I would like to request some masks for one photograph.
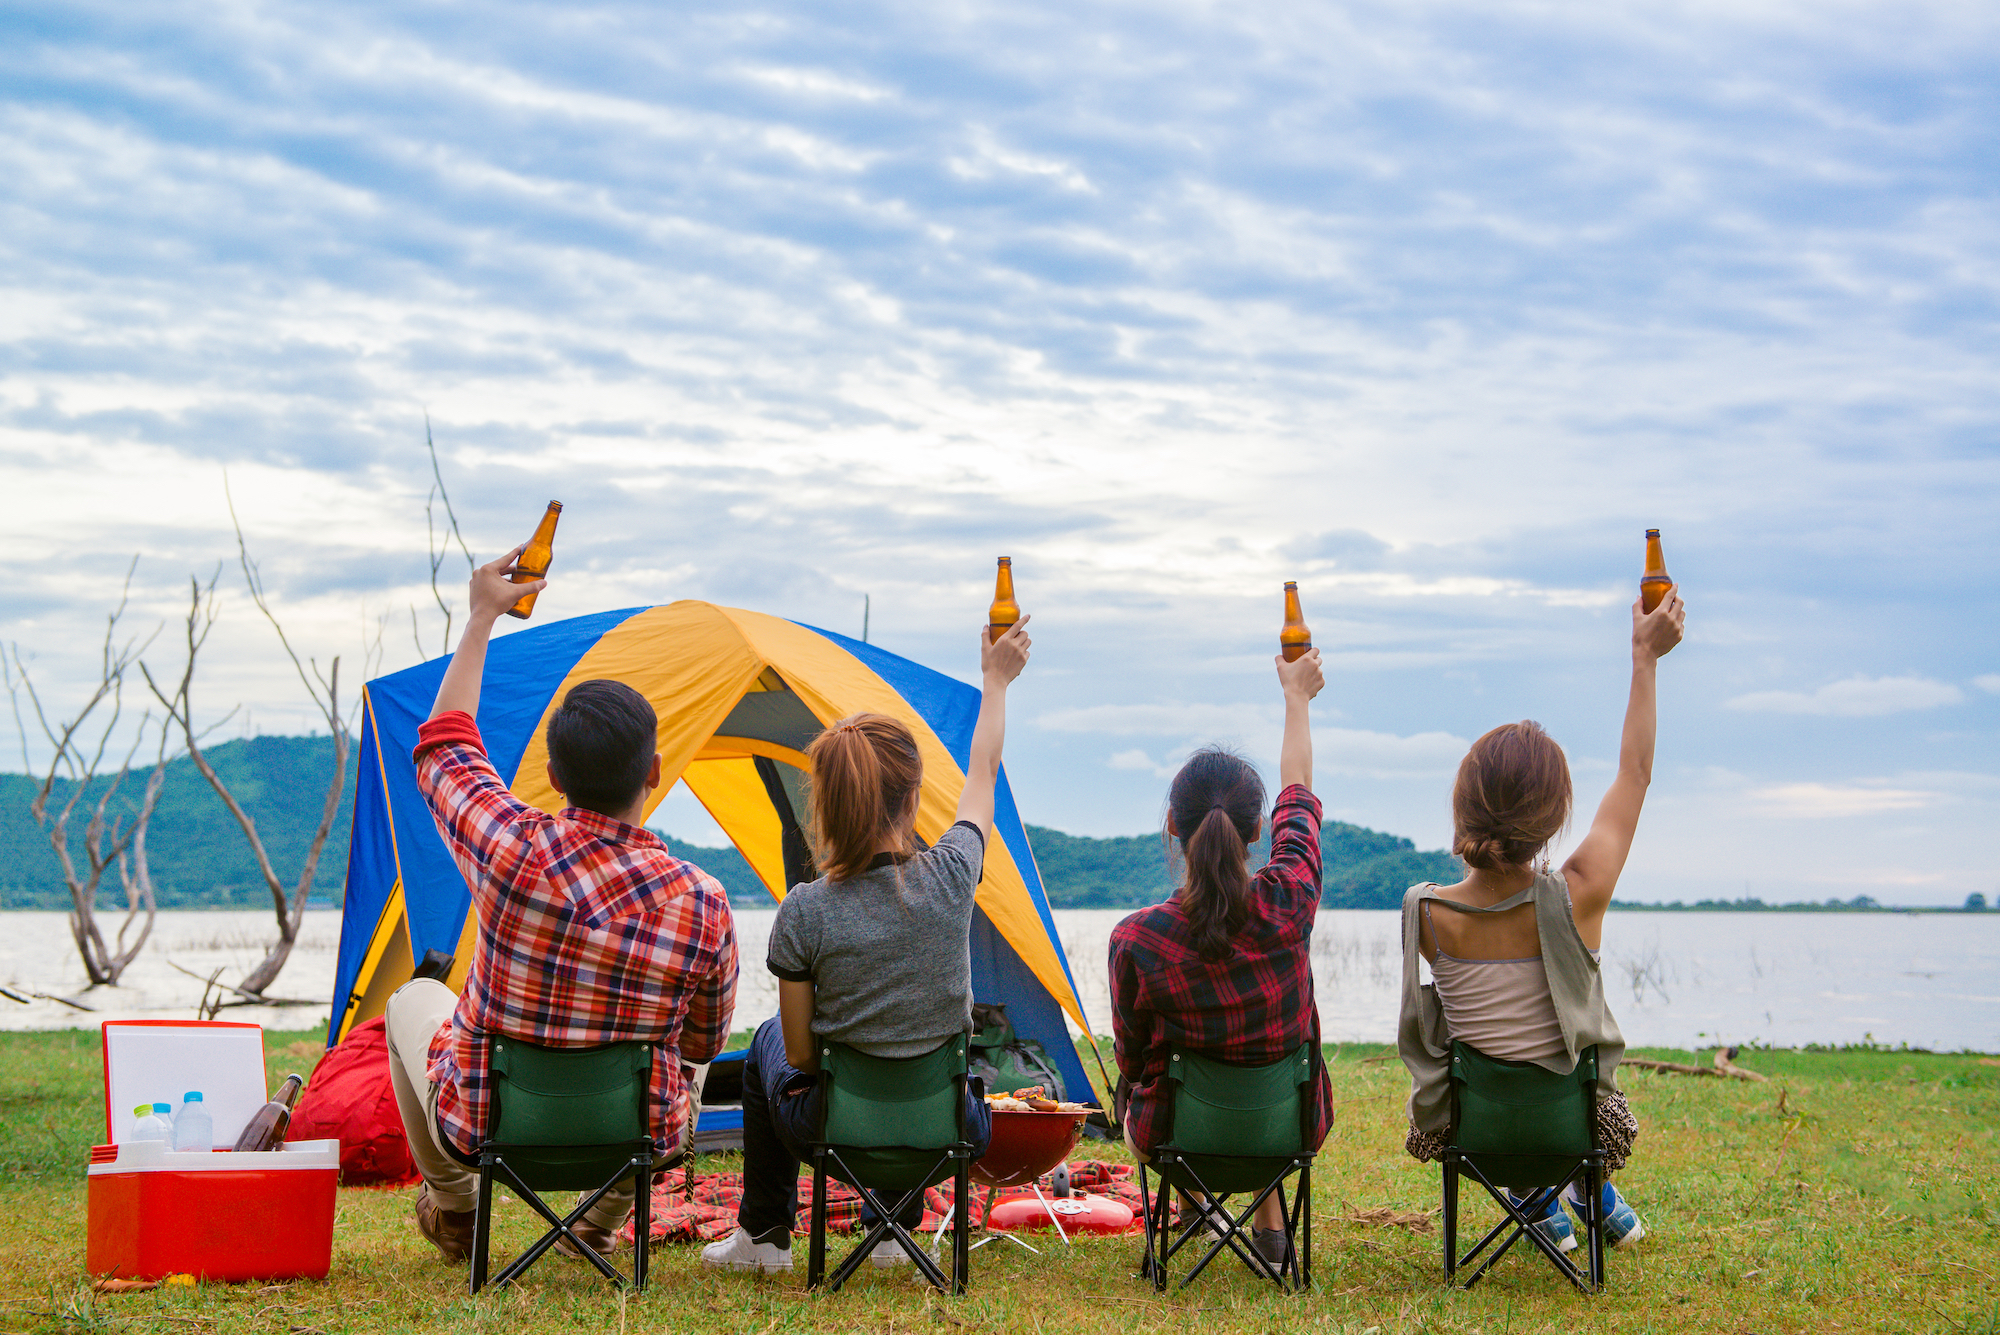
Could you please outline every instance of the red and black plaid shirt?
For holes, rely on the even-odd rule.
[[[671,856],[658,835],[575,806],[553,817],[516,799],[493,769],[471,716],[455,710],[422,725],[415,753],[420,788],[472,893],[478,929],[470,970],[454,1014],[430,1041],[428,1074],[439,1086],[437,1121],[454,1145],[468,1154],[485,1138],[489,1090],[487,1035],[504,1035],[552,1047],[589,1046],[640,1039],[658,1045],[652,1072],[651,1133],[668,1148],[680,1143],[688,1100],[682,1065],[708,1062],[723,1049],[733,1011],[739,966],[732,917],[723,886],[698,868]]]
[[[1310,942],[1321,891],[1320,802],[1301,784],[1280,793],[1272,815],[1272,851],[1268,863],[1253,876],[1248,919],[1222,959],[1205,960],[1194,946],[1194,930],[1174,900],[1135,912],[1119,923],[1109,939],[1109,966],[1116,1062],[1127,1087],[1125,1125],[1135,1143],[1147,1152],[1167,1138],[1170,1095],[1163,1079],[1170,1046],[1177,1045],[1219,1061],[1258,1066],[1281,1060],[1309,1040],[1318,1051],[1319,1025],[1310,964]],[[1316,1148],[1326,1135],[1330,1116],[1330,1088],[1323,1066],[1315,1065],[1310,1144]]]

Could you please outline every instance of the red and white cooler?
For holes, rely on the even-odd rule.
[[[268,1097],[260,1026],[235,1023],[113,1021],[103,1024],[107,1143],[93,1148],[88,1169],[88,1272],[142,1280],[183,1273],[214,1281],[324,1277],[329,1272],[339,1166],[338,1140],[291,1142],[274,1151],[238,1154],[227,1150]],[[189,1090],[199,1090],[212,1119],[215,1151],[175,1152],[165,1141],[133,1139],[132,1106],[165,1101],[176,1107]]]

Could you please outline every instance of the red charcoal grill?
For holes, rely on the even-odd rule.
[[[992,1134],[987,1152],[969,1166],[970,1179],[988,1188],[980,1220],[980,1229],[985,1230],[999,1188],[1030,1185],[1038,1199],[1048,1206],[1037,1180],[1064,1161],[1079,1142],[1088,1111],[993,1111]],[[990,1235],[971,1245],[974,1249],[1003,1236],[1038,1254],[1038,1249],[1010,1233]],[[1048,1214],[1065,1244],[1070,1242],[1055,1211],[1049,1207]],[[936,1237],[939,1242],[950,1216],[940,1224]]]

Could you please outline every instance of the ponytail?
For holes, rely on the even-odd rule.
[[[1210,747],[1194,753],[1175,778],[1168,797],[1173,828],[1180,833],[1186,876],[1175,897],[1193,927],[1197,952],[1205,959],[1220,959],[1247,921],[1251,881],[1248,863],[1249,844],[1256,836],[1266,793],[1261,779],[1247,761],[1219,747]]]
[[[921,783],[922,765],[914,736],[902,722],[880,714],[860,714],[844,719],[821,732],[807,748],[809,834],[817,864],[834,881],[848,880],[867,870],[880,844],[906,822]]]

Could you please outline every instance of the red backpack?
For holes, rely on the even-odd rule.
[[[377,1017],[356,1026],[345,1039],[321,1057],[294,1110],[286,1136],[287,1140],[339,1139],[342,1185],[405,1184],[417,1179],[391,1083],[384,1018]]]

